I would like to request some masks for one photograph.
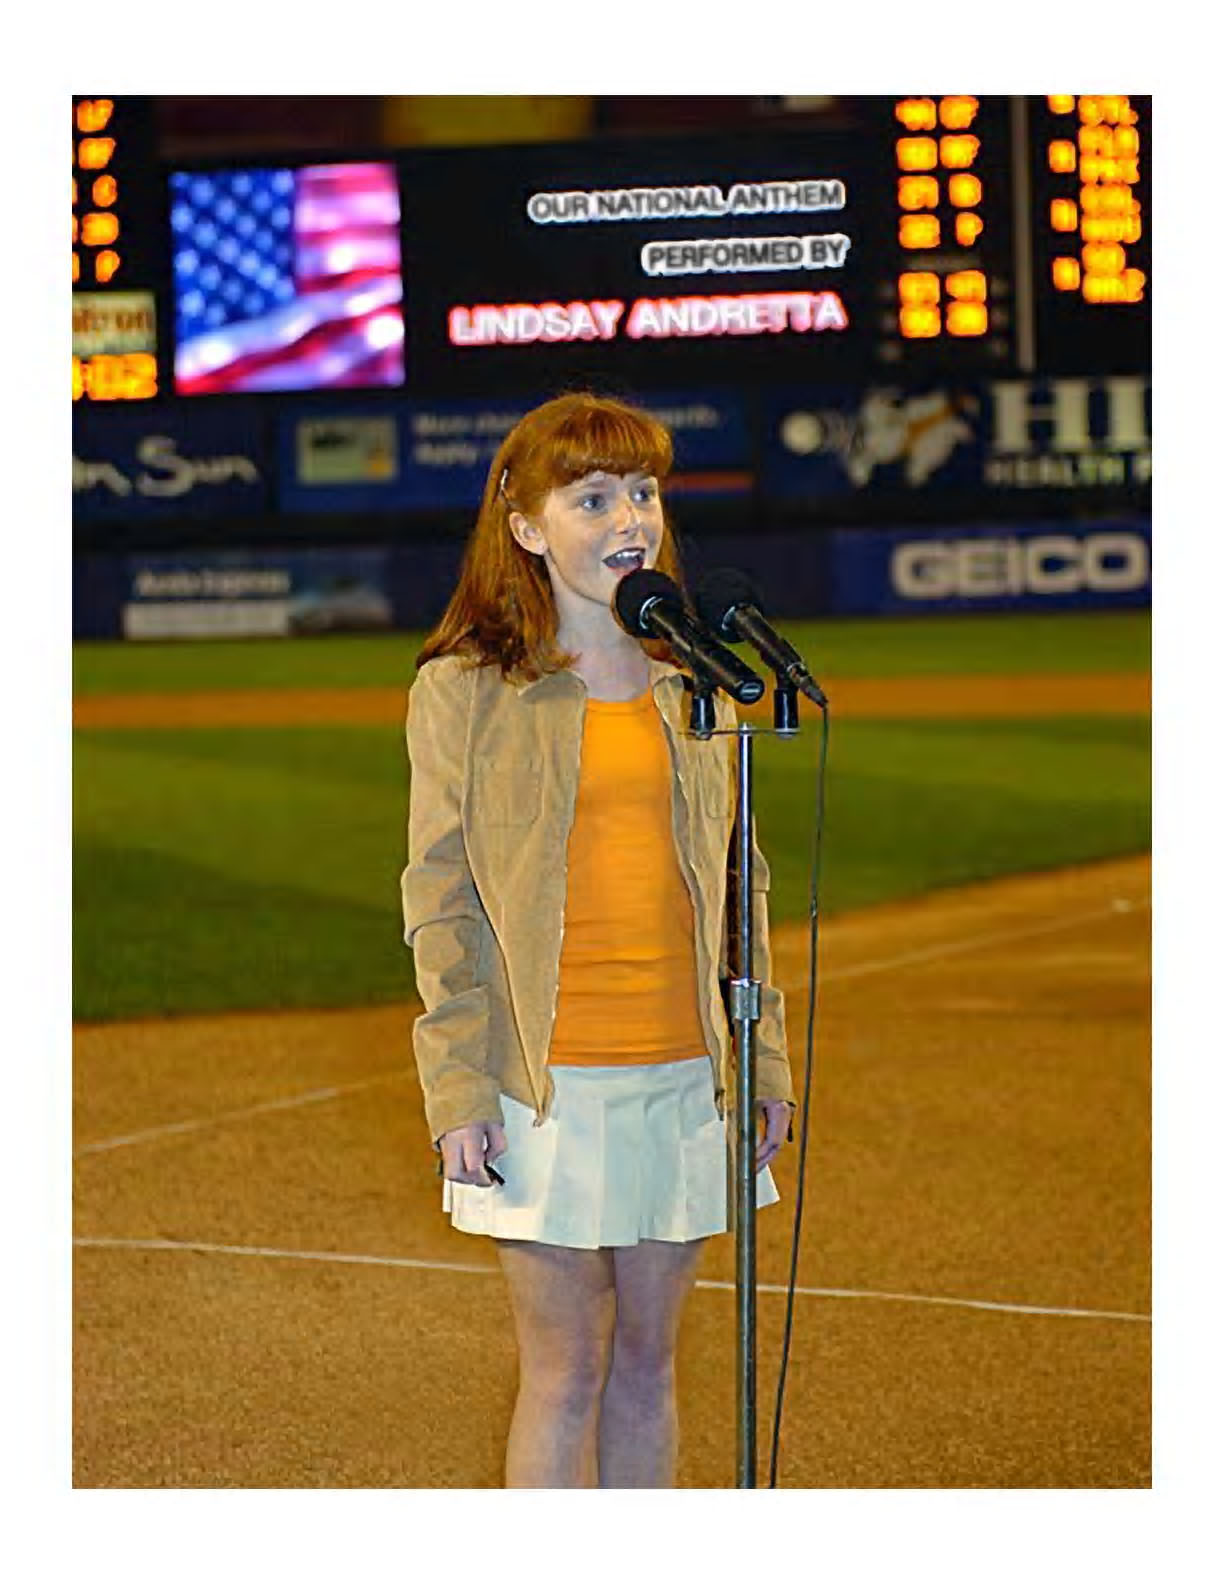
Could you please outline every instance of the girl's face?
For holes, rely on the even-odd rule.
[[[518,511],[510,513],[510,526],[521,546],[545,559],[563,629],[586,631],[597,620],[596,609],[611,619],[611,607],[619,580],[634,568],[654,566],[665,527],[658,483],[652,475],[641,471],[620,475],[597,470],[550,491],[537,511],[528,517]]]

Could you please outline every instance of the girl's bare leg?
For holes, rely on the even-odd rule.
[[[601,1488],[662,1488],[674,1486],[677,1439],[675,1388],[675,1350],[681,1311],[694,1282],[703,1239],[681,1244],[646,1240],[632,1247],[613,1249],[616,1307],[611,1370],[605,1387],[599,1424],[598,1463]]]
[[[616,1306],[612,1252],[497,1239],[499,1257],[508,1282],[518,1341],[519,1387],[506,1451],[506,1487],[579,1488],[597,1485],[597,1439],[601,1396],[608,1373]]]

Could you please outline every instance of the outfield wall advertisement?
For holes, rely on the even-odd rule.
[[[947,501],[950,512],[990,516],[996,501],[1011,514],[1027,492],[1058,491],[1084,500],[1144,495],[1151,479],[1151,387],[1145,376],[950,381],[920,387],[882,384],[854,388],[820,385],[771,389],[757,398],[721,387],[627,395],[668,424],[676,440],[672,495],[755,496],[764,505],[852,502],[880,521],[905,514],[905,501]],[[121,409],[74,416],[73,515],[81,524],[237,516],[475,510],[500,441],[542,395],[518,399],[421,402],[384,397],[304,399],[267,418],[249,408]]]
[[[905,613],[1144,606],[1151,602],[1151,526],[1148,518],[1129,517],[1081,522],[1057,521],[968,525],[937,532],[897,528],[838,529],[829,536],[827,610],[842,615],[885,615]]]
[[[1151,480],[1151,383],[1145,376],[1107,378],[1012,379],[978,382],[946,381],[915,390],[882,384],[864,388],[809,387],[775,391],[765,397],[761,490],[770,499],[799,500],[921,492],[988,495],[1039,490],[1083,491],[1145,487]]]
[[[479,504],[491,463],[504,437],[526,412],[546,398],[542,395],[512,401],[364,402],[357,405],[315,404],[281,414],[278,423],[278,491],[281,508],[294,512],[336,512],[466,508],[474,511]],[[650,394],[639,402],[671,428],[677,453],[672,488],[676,492],[740,493],[751,486],[749,429],[743,399],[736,393],[700,390]]]
[[[320,404],[281,414],[278,423],[278,486],[282,508],[296,512],[384,511],[476,507],[492,458],[505,435],[534,403],[455,402],[424,405],[401,402],[364,403],[359,407]]]
[[[124,573],[118,629],[128,639],[309,636],[330,633],[386,630],[394,626],[394,609],[387,585],[389,550],[373,548],[360,550],[308,550],[258,553],[228,552],[144,555],[123,557]]]
[[[686,580],[690,585],[712,566],[736,565],[751,573],[760,586],[768,613],[781,621],[825,615],[914,615],[967,611],[1143,607],[1151,601],[1151,526],[1147,517],[1123,516],[1072,523],[1051,520],[932,529],[857,527],[796,537],[793,529],[767,528],[753,535],[681,540]],[[388,547],[78,556],[74,562],[74,637],[152,639],[316,635],[338,632],[426,630],[437,621],[456,583],[463,546],[457,538]]]
[[[87,421],[73,420],[73,513],[79,522],[138,521],[142,519],[255,515],[271,508],[271,472],[265,456],[262,419],[247,411],[148,409],[89,412]]]

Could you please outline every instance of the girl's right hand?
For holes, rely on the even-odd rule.
[[[486,1162],[491,1162],[506,1152],[507,1144],[503,1125],[496,1122],[478,1122],[447,1132],[441,1136],[440,1143],[444,1176],[451,1181],[485,1187],[492,1187],[493,1183],[485,1168]]]

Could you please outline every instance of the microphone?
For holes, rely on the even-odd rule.
[[[698,580],[695,593],[695,605],[702,620],[719,636],[733,642],[748,640],[784,681],[795,687],[823,708],[828,701],[821,688],[811,676],[801,656],[765,619],[760,608],[762,601],[758,588],[750,578],[735,568],[712,569]]]
[[[622,626],[636,636],[665,638],[696,671],[704,672],[739,703],[752,704],[763,696],[764,684],[757,674],[704,628],[685,605],[683,593],[673,580],[657,570],[643,568],[629,573],[619,581],[613,605]]]

